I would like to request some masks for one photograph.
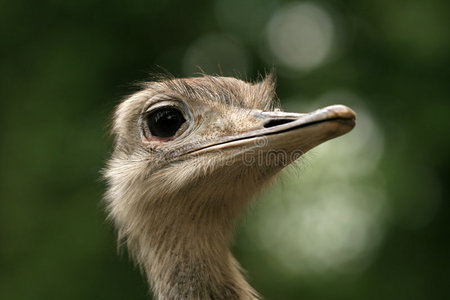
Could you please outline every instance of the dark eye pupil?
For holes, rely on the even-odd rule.
[[[163,138],[168,138],[174,136],[183,123],[186,121],[182,113],[178,110],[174,108],[160,108],[153,112],[151,112],[147,119],[147,124],[150,132],[153,136]]]

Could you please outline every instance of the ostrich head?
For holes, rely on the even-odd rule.
[[[275,97],[274,84],[270,76],[261,82],[253,84],[232,78],[205,76],[199,78],[177,79],[167,79],[146,84],[143,90],[131,96],[119,105],[114,115],[113,132],[115,139],[115,149],[105,171],[108,187],[106,194],[107,210],[118,231],[119,240],[127,245],[130,254],[144,272],[157,299],[254,299],[258,297],[242,276],[237,263],[228,248],[234,224],[253,196],[283,168],[312,148],[325,141],[350,131],[354,127],[355,114],[351,109],[340,105],[331,106],[308,114],[286,113],[273,108]]]

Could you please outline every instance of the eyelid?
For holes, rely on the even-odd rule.
[[[154,102],[149,104],[145,111],[141,113],[141,120],[146,118],[153,112],[161,108],[170,107],[174,108],[180,111],[185,119],[187,121],[192,122],[193,118],[193,115],[189,106],[185,104],[182,100],[175,98],[172,97],[168,98],[168,96],[164,95],[163,96],[163,97],[168,100],[160,100],[162,98],[158,96],[159,100]],[[154,97],[149,100],[154,100],[155,97]]]
[[[141,114],[146,115],[147,115],[161,108],[170,107],[176,108],[184,114],[184,108],[179,105],[172,103],[168,103],[164,101],[165,102],[160,102],[147,108],[148,109]]]
[[[183,111],[185,110],[185,106],[183,102],[180,100],[176,98],[167,96],[168,95],[158,95],[151,98],[150,98],[145,107],[146,107],[142,113],[143,115],[147,114],[152,111],[161,107],[174,107],[178,108]]]

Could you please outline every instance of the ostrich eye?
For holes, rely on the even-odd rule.
[[[164,107],[156,110],[150,113],[147,118],[147,125],[150,132],[154,137],[165,138],[169,138],[174,136],[178,130],[186,120],[183,115],[178,109],[171,107]]]

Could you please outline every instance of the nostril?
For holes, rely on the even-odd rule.
[[[264,127],[267,128],[273,127],[281,125],[295,121],[295,119],[273,119],[264,124]]]

